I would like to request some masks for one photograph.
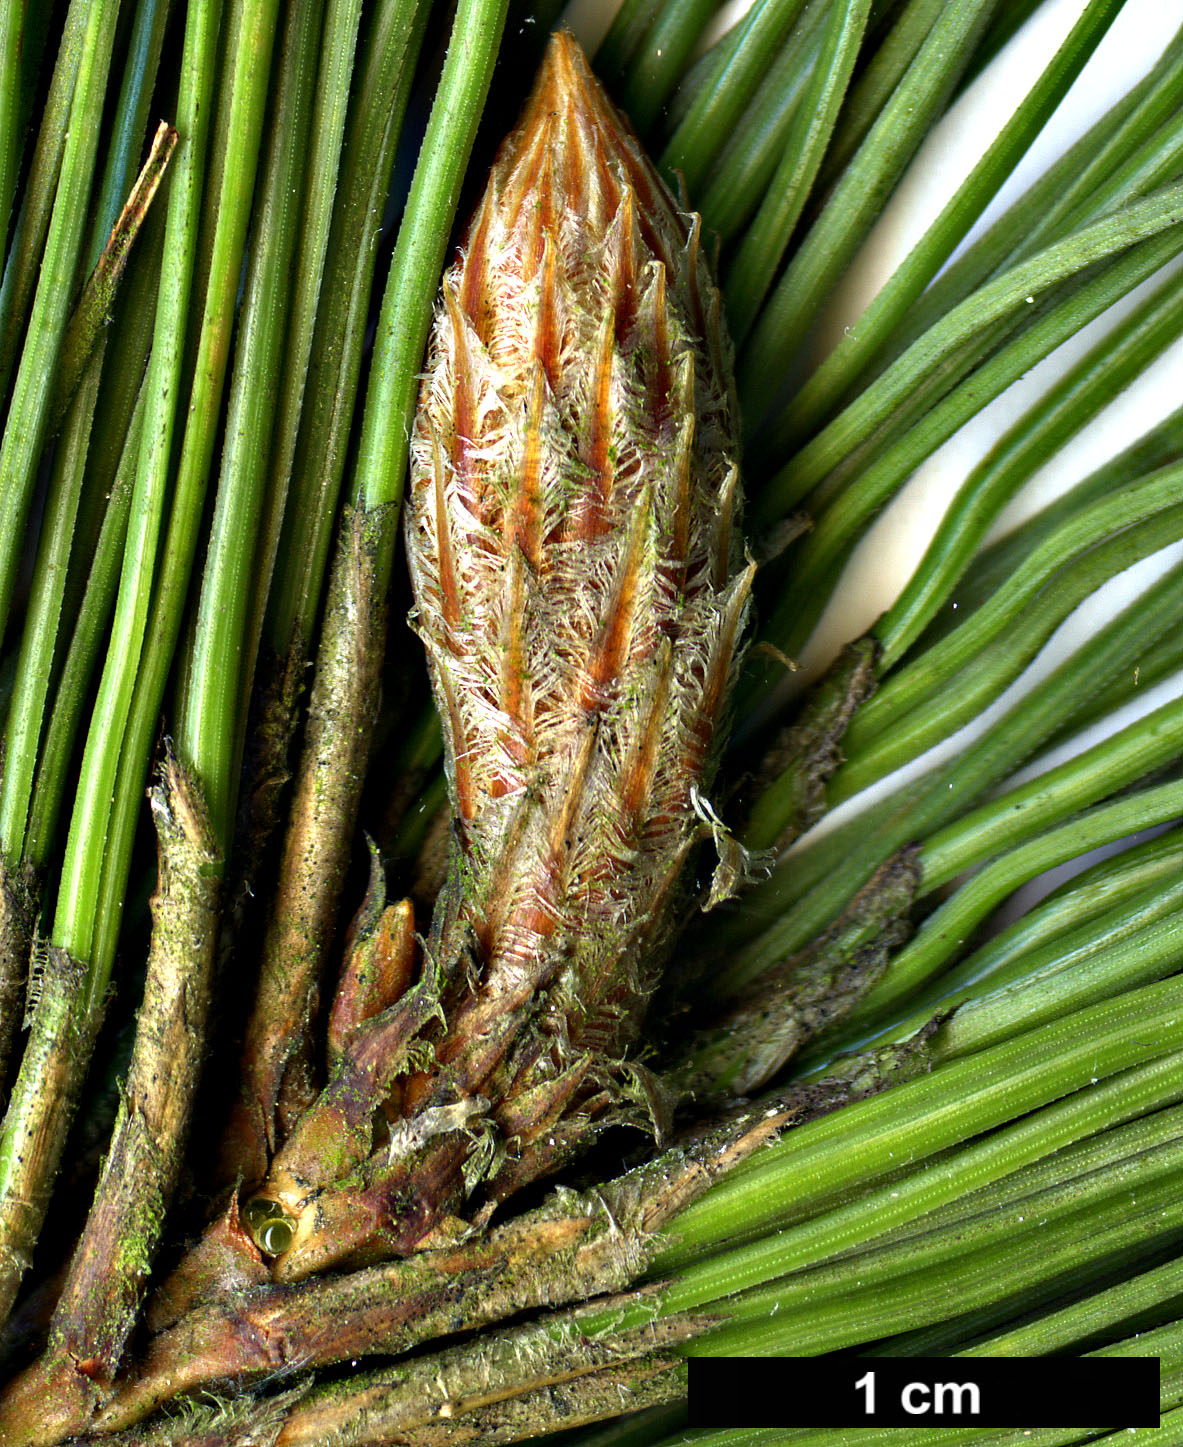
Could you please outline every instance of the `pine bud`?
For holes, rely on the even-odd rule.
[[[728,348],[695,217],[682,216],[624,120],[606,99],[573,40],[554,37],[519,128],[505,141],[458,258],[444,279],[412,441],[406,531],[418,631],[425,644],[444,735],[454,834],[450,875],[436,908],[421,982],[359,1032],[324,1100],[278,1158],[258,1209],[281,1212],[295,1239],[274,1264],[285,1278],[422,1246],[477,1188],[485,1208],[559,1164],[609,1120],[660,1115],[661,1090],[643,1068],[626,1063],[685,901],[684,865],[708,826],[722,832],[706,801],[742,637],[753,570],[741,564],[736,428]],[[384,1081],[402,1072],[367,1160],[355,1128],[361,1079]],[[368,1040],[402,1042],[380,1073]]]
[[[631,1043],[670,941],[683,865],[700,832],[752,576],[740,563],[736,421],[727,340],[700,243],[698,217],[683,217],[622,116],[610,105],[570,35],[554,37],[519,128],[504,145],[460,256],[445,278],[413,440],[406,532],[417,614],[443,724],[456,838],[452,909],[470,933],[480,985],[449,1016],[444,1056],[466,1088],[505,1101],[528,1089],[561,1097],[564,1072],[592,1073]],[[540,1134],[506,1104],[520,1146]]]

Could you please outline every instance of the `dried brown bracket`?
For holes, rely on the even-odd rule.
[[[688,903],[685,863],[711,833],[721,853],[708,904],[732,889],[744,859],[707,802],[739,658],[754,567],[742,563],[735,417],[729,351],[695,218],[684,218],[568,36],[557,36],[517,131],[505,142],[457,260],[445,277],[415,429],[406,528],[417,629],[425,644],[444,733],[454,835],[450,873],[421,946],[407,904],[386,905],[379,873],[356,923],[328,1026],[329,1084],[301,1101],[298,1035],[306,1037],[314,985],[290,969],[281,1031],[264,1000],[248,1043],[247,1091],[226,1139],[230,1173],[246,1183],[148,1306],[151,1337],[137,1365],[117,1376],[113,1360],[85,1360],[61,1338],[0,1405],[0,1441],[49,1441],[79,1430],[118,1432],[177,1394],[400,1349],[449,1331],[628,1287],[667,1221],[717,1174],[817,1102],[805,1098],[740,1114],[595,1196],[565,1196],[482,1235],[498,1203],[564,1163],[607,1125],[627,1120],[663,1133],[669,1101],[662,1083],[628,1054]],[[625,1378],[635,1407],[679,1393],[679,1368],[663,1349],[705,1323],[675,1319],[595,1356],[570,1313],[550,1318],[553,1362],[504,1338],[512,1367],[499,1387],[489,1377],[489,1347],[452,1349],[443,1398],[433,1386],[444,1358],[423,1358],[383,1417],[391,1391],[364,1380],[300,1405],[301,1393],[243,1405],[199,1440],[251,1440],[272,1421],[291,1442],[348,1429],[364,1441],[491,1440],[515,1430],[506,1403],[545,1426],[544,1382],[571,1382],[566,1424],[617,1411]],[[28,1431],[31,1410],[50,1391],[61,1406]],[[364,529],[355,523],[351,546],[364,574]]]

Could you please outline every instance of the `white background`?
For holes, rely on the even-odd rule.
[[[925,144],[833,301],[822,326],[823,350],[853,321],[978,159],[1084,9],[1083,0],[1049,0],[959,101]],[[949,497],[990,446],[1051,382],[1116,323],[1132,303],[1128,298],[1035,368],[956,435],[918,471],[859,546],[815,635],[801,657],[807,678],[819,671],[842,643],[863,633],[894,597],[916,565]],[[1156,62],[1167,41],[1183,22],[1183,0],[1128,0],[1102,44],[973,235],[986,225]],[[1006,511],[994,532],[998,535],[1121,450],[1180,403],[1183,343],[1179,343],[1044,468]],[[1182,554],[1178,544],[1115,579],[1067,619],[1029,670],[991,711],[912,767],[926,769],[941,755],[962,751],[987,724]],[[594,46],[617,6],[600,0],[573,0],[565,19],[587,45]],[[1109,725],[1117,727],[1181,691],[1183,679],[1177,677],[1143,693]],[[827,816],[823,830],[871,800],[873,789]],[[1084,737],[1036,766],[1042,769],[1093,741]],[[747,7],[737,3],[723,12],[729,20]],[[1134,295],[1135,300],[1162,278],[1156,276]]]

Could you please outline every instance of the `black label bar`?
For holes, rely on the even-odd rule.
[[[692,1426],[726,1428],[862,1427],[932,1427],[958,1424],[992,1428],[1040,1428],[1116,1429],[1159,1426],[1159,1360],[1155,1358],[885,1358],[828,1356],[803,1358],[695,1357],[689,1361],[689,1413]]]

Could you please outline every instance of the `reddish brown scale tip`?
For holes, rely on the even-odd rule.
[[[328,1057],[331,1065],[341,1058],[359,1027],[400,998],[410,985],[415,969],[417,950],[413,904],[408,898],[385,908],[372,925],[358,927],[347,944],[341,979],[331,1007],[327,1032]]]

